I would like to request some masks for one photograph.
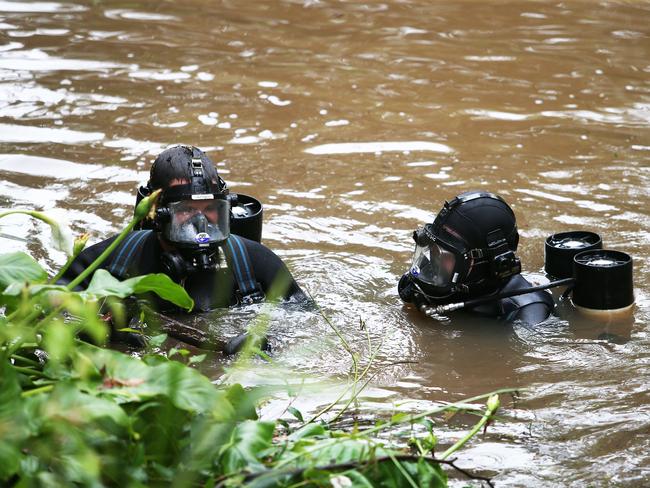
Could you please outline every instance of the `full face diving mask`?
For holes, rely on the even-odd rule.
[[[191,183],[170,186],[163,191],[160,207],[156,211],[156,227],[165,239],[177,249],[186,262],[188,270],[209,268],[215,265],[214,255],[218,246],[228,238],[230,233],[230,205],[227,197],[228,191],[225,186],[211,181],[204,176],[202,164],[200,158],[192,158],[190,171],[192,175]]]
[[[458,251],[431,234],[431,223],[424,227],[414,232],[413,237],[415,241],[415,246],[412,263],[409,272],[410,276],[418,282],[430,294],[441,296],[449,294],[456,283],[458,276],[456,269]]]
[[[521,271],[520,261],[509,248],[499,229],[488,234],[488,248],[480,249],[466,249],[453,244],[434,234],[432,223],[414,232],[415,247],[412,264],[409,273],[419,291],[426,297],[434,299],[447,298],[457,293],[467,294],[481,286],[495,286]]]

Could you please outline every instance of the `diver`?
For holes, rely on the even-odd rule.
[[[205,312],[217,308],[261,302],[269,297],[269,292],[273,293],[273,298],[296,302],[308,302],[307,298],[281,259],[267,247],[256,241],[230,233],[232,195],[209,157],[200,149],[190,146],[178,145],[165,150],[157,156],[150,170],[148,185],[139,189],[139,199],[158,189],[163,189],[154,209],[142,223],[140,230],[132,231],[100,266],[120,280],[149,273],[164,273],[177,283],[183,286],[195,302],[194,311]],[[82,251],[64,275],[61,282],[70,282],[97,258],[117,236],[113,236]],[[180,311],[168,303],[155,297],[155,309],[162,311]],[[90,277],[80,286],[87,287]]]
[[[412,264],[409,271],[402,276],[398,285],[399,296],[404,302],[413,304],[421,310],[426,311],[432,307],[438,307],[479,298],[495,296],[494,300],[466,308],[469,312],[510,322],[515,320],[532,325],[544,321],[554,309],[554,301],[549,291],[534,291],[506,298],[498,297],[510,292],[534,287],[521,274],[521,263],[516,254],[519,238],[514,212],[502,198],[492,193],[481,191],[471,191],[460,194],[445,204],[431,224],[427,224],[413,233],[415,247]]]

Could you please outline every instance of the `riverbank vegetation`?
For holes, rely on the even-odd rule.
[[[369,426],[337,429],[332,421],[346,413],[369,376],[341,334],[342,346],[351,354],[354,370],[347,401],[343,397],[311,418],[304,419],[301,412],[291,406],[286,409],[291,418],[259,419],[258,408],[266,394],[262,388],[244,388],[238,384],[214,384],[194,367],[202,357],[157,349],[165,336],[148,337],[148,352],[136,357],[103,347],[109,338],[109,329],[102,317],[106,310],[120,314],[116,299],[152,292],[188,311],[194,303],[184,290],[165,275],[147,275],[120,282],[99,268],[85,291],[75,289],[107,257],[103,254],[84,274],[68,285],[55,284],[62,271],[51,277],[28,253],[16,252],[0,255],[0,411],[0,483],[4,486],[229,486],[446,487],[449,466],[455,467],[449,457],[491,420],[499,406],[498,395],[475,397],[461,404],[447,404],[419,414],[398,413]],[[433,417],[449,411],[476,411],[474,402],[487,399],[487,406],[473,430],[443,452],[436,451]],[[70,255],[63,271],[86,244],[87,235],[71,242],[66,231],[56,222],[37,212],[16,211],[0,214],[25,213],[50,225],[55,246]],[[119,242],[148,211],[154,195],[140,203],[134,219],[115,242]],[[254,344],[243,355],[256,353]]]

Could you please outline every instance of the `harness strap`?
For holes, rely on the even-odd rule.
[[[223,247],[224,252],[228,266],[232,269],[238,288],[238,294],[241,302],[247,304],[262,301],[265,297],[260,285],[256,282],[251,261],[245,246],[240,237],[231,234]]]
[[[151,234],[152,230],[141,230],[131,232],[121,244],[117,248],[113,253],[110,264],[106,269],[113,275],[119,278],[125,278],[131,264],[138,255],[147,237]]]
[[[264,300],[265,295],[260,285],[255,279],[252,263],[245,246],[240,237],[231,234],[222,248],[224,252],[228,266],[233,272],[238,289],[237,294],[239,301],[245,304],[256,303]],[[106,269],[113,275],[121,279],[126,278],[131,265],[137,258],[142,250],[145,241],[153,231],[149,230],[132,231],[127,237],[116,249],[113,253],[109,264]]]

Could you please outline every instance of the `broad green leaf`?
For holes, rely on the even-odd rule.
[[[47,274],[43,268],[30,256],[22,252],[14,252],[0,255],[0,288],[4,289],[12,283],[20,282],[44,282],[47,278]]]
[[[100,486],[101,468],[101,460],[97,453],[87,446],[82,444],[74,449],[71,453],[61,456],[61,462],[65,471],[66,479],[77,484],[88,486]]]
[[[55,387],[49,400],[44,406],[44,411],[40,414],[46,419],[57,421],[67,421],[74,424],[83,423],[89,424],[94,421],[103,418],[110,418],[117,426],[128,427],[130,420],[126,413],[118,404],[113,401],[88,394],[81,391],[73,384],[66,382],[59,382]]]
[[[261,453],[271,446],[275,424],[274,422],[260,421],[245,421],[238,425],[232,435],[229,445],[224,447],[220,463],[225,474],[233,473],[245,468],[249,470],[260,470],[265,468],[260,459]]]
[[[188,358],[188,364],[198,364],[202,362],[206,359],[207,355],[208,354],[201,354],[199,355],[193,355]]]
[[[15,371],[11,366],[5,352],[0,355],[0,419],[7,417],[8,419],[14,413],[20,402],[21,388]]]
[[[104,396],[113,396],[124,401],[142,401],[160,396],[167,397],[176,408],[195,413],[227,412],[233,416],[233,410],[223,391],[219,390],[204,376],[196,370],[176,361],[167,361],[151,366],[140,360],[114,351],[88,346],[78,346],[79,350],[92,361],[96,368],[104,371],[104,387],[97,391]]]
[[[43,344],[45,349],[50,359],[57,361],[61,361],[67,358],[71,353],[74,347],[74,330],[72,326],[57,320],[50,323],[45,326]]]
[[[226,392],[226,397],[231,404],[234,410],[236,416],[233,420],[257,420],[258,418],[256,406],[260,398],[258,390],[254,389],[246,390],[239,384],[233,384]]]
[[[331,442],[321,449],[315,450],[312,455],[310,461],[312,465],[317,465],[338,464],[353,461],[364,461],[370,458],[372,453],[381,456],[386,452],[380,448],[376,448],[364,439],[342,438],[333,443]],[[295,452],[288,451],[287,454],[289,458],[295,456]]]
[[[447,488],[447,476],[445,472],[439,464],[434,464],[429,462],[424,459],[422,459],[416,464],[418,480],[420,486],[428,486],[434,488]]]
[[[2,481],[7,479],[17,472],[22,457],[21,448],[21,442],[28,437],[28,433],[22,421],[23,413],[21,402],[21,389],[15,371],[8,363],[6,358],[0,356],[0,486]]]
[[[163,343],[167,340],[167,334],[160,334],[153,336],[148,339],[148,346],[152,348],[157,348],[161,347]]]
[[[308,467],[302,474],[303,480],[309,480],[310,485],[321,486],[331,486],[337,488],[349,487],[350,485],[342,484],[344,485],[330,485],[331,481],[331,474],[327,470],[316,467]],[[344,484],[347,480],[340,479]]]
[[[0,485],[3,481],[7,481],[18,471],[23,454],[21,452],[19,445],[8,441],[5,437],[0,444]],[[2,422],[0,419],[0,433],[3,429]]]
[[[149,368],[149,375],[145,384],[136,387],[136,391],[158,391],[168,397],[177,408],[189,411],[207,413],[217,408],[224,403],[228,403],[224,392],[217,390],[207,377],[179,362],[171,361]]]
[[[322,425],[314,423],[311,423],[304,426],[293,433],[289,437],[290,440],[295,441],[306,438],[314,437],[319,436],[324,436],[328,433]]]
[[[231,438],[236,424],[233,422],[219,422],[207,416],[194,416],[191,427],[190,457],[189,464],[193,470],[207,469],[211,467],[216,459],[219,457],[219,453],[223,446],[227,444]]]
[[[99,268],[94,274],[86,292],[100,297],[107,296],[116,296],[120,298],[125,298],[129,296],[151,292],[155,293],[162,298],[176,305],[189,310],[193,308],[194,302],[183,287],[175,283],[166,274],[150,274],[136,277],[121,281],[112,276],[108,271]]]

